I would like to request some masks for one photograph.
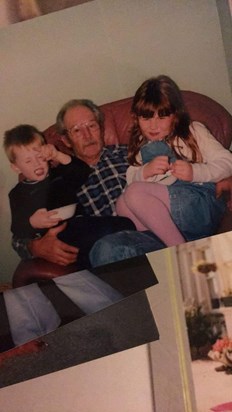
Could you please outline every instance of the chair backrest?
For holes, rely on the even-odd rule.
[[[186,108],[190,115],[192,121],[196,120],[204,124],[210,131],[217,140],[226,148],[229,149],[232,142],[232,117],[230,113],[220,104],[214,100],[204,95],[194,92],[187,91],[183,91],[183,97],[185,104]]]
[[[229,148],[232,141],[232,117],[228,111],[221,105],[214,100],[202,94],[190,91],[182,91],[183,98],[186,108],[190,115],[191,119],[203,123],[210,131],[214,136],[224,147]],[[132,122],[131,113],[131,109],[132,97],[123,99],[104,104],[100,106],[105,116],[105,144],[108,145],[120,143],[120,144],[124,144],[128,143],[129,139],[130,130]],[[44,134],[47,141],[56,145],[61,151],[69,152],[62,142],[61,137],[56,131],[55,125],[53,125],[44,131]]]

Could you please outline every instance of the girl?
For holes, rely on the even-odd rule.
[[[225,210],[225,202],[221,199],[216,199],[215,192],[215,183],[224,178],[229,177],[232,173],[232,154],[221,145],[210,133],[203,124],[196,122],[191,122],[188,114],[185,109],[181,93],[175,82],[164,74],[147,80],[140,86],[135,95],[132,105],[132,112],[134,123],[129,144],[128,155],[130,166],[127,171],[127,182],[128,186],[117,202],[117,214],[128,217],[135,223],[138,230],[151,230],[168,246],[174,245],[214,234]]]

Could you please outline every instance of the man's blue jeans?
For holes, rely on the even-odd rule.
[[[3,292],[10,328],[13,341],[16,346],[55,330],[60,324],[61,320],[51,303],[41,291],[36,283],[26,286],[8,290]]]
[[[15,345],[19,345],[52,331],[58,327],[61,321],[52,304],[41,291],[36,283],[22,287],[14,289],[4,292],[4,296],[13,340]],[[93,313],[123,299],[123,296],[109,285],[97,277],[87,270],[83,270],[69,275],[55,278],[54,281],[59,288],[76,304],[87,314]],[[128,230],[108,235],[97,241],[91,250],[90,255],[91,264],[95,267],[126,259],[164,248],[165,246],[156,236],[149,232],[137,232]]]
[[[89,257],[92,267],[100,266],[114,262],[123,260],[127,259],[147,253],[165,248],[165,244],[158,239],[154,234],[148,231],[143,232],[133,231],[123,231],[105,236],[96,242],[92,248],[90,252]]]
[[[3,293],[12,337],[14,344],[19,345],[53,331],[60,325],[61,320],[58,314],[52,304],[42,292],[37,284],[35,283],[30,285],[8,290]],[[123,298],[122,294],[87,270],[84,270],[67,275],[55,278],[54,281],[59,289],[75,304],[81,308],[87,314],[94,313],[112,304],[117,302]]]

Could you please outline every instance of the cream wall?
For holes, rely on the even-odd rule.
[[[168,74],[174,78],[182,89],[194,90],[208,95],[221,103],[232,113],[232,108],[229,79],[224,52],[216,1],[212,0],[175,0],[113,0],[97,0],[85,4],[9,26],[0,30],[0,65],[1,70],[0,85],[0,102],[1,112],[0,133],[22,122],[32,123],[42,129],[54,122],[56,112],[65,101],[74,97],[87,97],[99,104],[132,95],[140,83],[149,76],[164,73]],[[10,218],[7,194],[17,180],[10,168],[0,147],[0,222],[1,226],[0,271],[0,279],[4,281],[10,278],[18,260],[16,253],[10,249]]]
[[[232,37],[232,1],[230,0],[216,0],[221,29],[224,47],[225,52],[225,56],[227,64],[229,77],[230,81],[231,90],[232,92],[232,51],[231,47]]]

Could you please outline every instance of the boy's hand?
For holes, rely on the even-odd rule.
[[[57,225],[62,219],[61,218],[57,218],[54,216],[58,213],[55,211],[47,211],[47,209],[43,208],[41,208],[36,211],[29,219],[31,226],[36,229],[50,228]]]
[[[55,146],[51,144],[44,144],[46,145],[41,145],[41,146],[38,150],[40,155],[43,159],[45,161],[52,161],[57,162],[63,164],[67,164],[71,162],[71,157],[68,155],[61,152],[57,150]]]
[[[42,158],[46,161],[51,161],[49,160],[57,161],[59,151],[58,153],[58,151],[54,145],[50,144],[44,144],[46,145],[41,145],[40,149],[38,149]]]
[[[159,174],[165,174],[170,168],[170,166],[168,160],[168,156],[158,156],[144,166],[143,171],[143,175],[144,179],[146,179],[150,177],[152,177]]]
[[[192,182],[193,176],[193,171],[191,163],[181,160],[176,160],[175,162],[171,164],[170,170],[171,170],[173,176],[180,180]]]

